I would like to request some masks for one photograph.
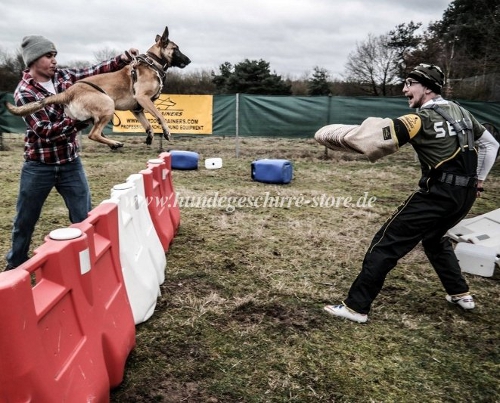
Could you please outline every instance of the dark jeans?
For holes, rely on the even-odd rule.
[[[60,165],[50,165],[32,161],[26,161],[23,165],[21,172],[20,184],[12,235],[12,246],[6,257],[8,264],[15,267],[19,266],[27,260],[31,241],[35,226],[40,216],[42,208],[50,192],[54,187],[63,198],[69,211],[69,218],[72,223],[80,222],[86,219],[91,208],[91,202],[90,191],[83,167],[79,158],[72,162]]]
[[[464,218],[474,203],[476,196],[476,191],[474,187],[461,187],[437,182],[431,186],[428,192],[418,191],[411,195],[395,212],[376,234],[365,256],[361,271],[349,290],[345,304],[352,309],[360,313],[368,314],[372,303],[382,288],[387,275],[396,265],[399,259],[403,257],[413,249],[420,241],[429,260],[440,279],[447,293],[451,295],[468,292],[468,286],[463,276],[449,238],[444,236],[448,230]]]

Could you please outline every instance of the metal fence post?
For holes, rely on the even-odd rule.
[[[236,150],[236,158],[240,157],[239,156],[239,95],[241,94],[237,93],[236,96],[236,120],[235,118],[236,125],[235,132]]]

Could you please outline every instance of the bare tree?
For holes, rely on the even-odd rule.
[[[355,51],[350,53],[345,67],[346,71],[346,80],[353,83],[357,83],[368,95],[383,96],[389,95],[389,88],[398,83],[399,79],[395,61],[397,58],[397,51],[389,45],[391,38],[387,35],[374,36],[369,34],[368,39],[364,42],[357,44]]]
[[[117,56],[118,55],[122,53],[118,51],[117,50],[106,47],[98,51],[94,52],[94,59],[95,63],[99,63],[105,60],[107,60]]]
[[[78,69],[90,67],[91,66],[91,62],[90,61],[78,60],[72,60],[63,65],[60,65],[60,67],[74,68]]]
[[[8,53],[0,49],[0,91],[8,91],[12,92],[16,87],[21,77],[24,68],[24,64],[20,50],[14,55]]]
[[[213,94],[215,90],[215,85],[212,81],[212,76],[210,71],[205,70],[190,72],[180,72],[172,69],[168,71],[165,83],[163,87],[162,92],[166,94],[185,94],[198,95]]]

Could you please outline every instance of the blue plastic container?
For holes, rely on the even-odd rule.
[[[266,183],[281,184],[285,184],[290,183],[293,177],[293,167],[290,161],[283,159],[264,159],[251,162],[251,176],[253,180]]]
[[[189,151],[174,150],[170,151],[171,156],[171,165],[172,169],[185,170],[194,170],[198,169],[199,154],[195,152]]]

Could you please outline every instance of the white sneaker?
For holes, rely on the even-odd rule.
[[[451,303],[459,305],[462,308],[466,310],[474,309],[475,307],[475,303],[472,296],[469,294],[462,294],[460,295],[454,296],[446,295],[446,300]]]
[[[353,310],[342,304],[343,305],[328,305],[324,307],[324,310],[331,314],[335,316],[342,317],[358,323],[366,323],[369,317],[365,314],[361,314]]]

